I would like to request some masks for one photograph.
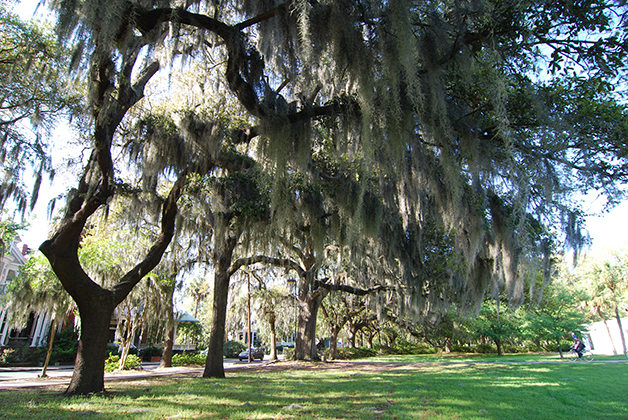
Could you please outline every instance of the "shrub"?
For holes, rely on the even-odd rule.
[[[463,353],[470,353],[474,352],[474,349],[471,347],[467,345],[452,344],[451,348],[452,352]]]
[[[284,347],[284,352],[285,360],[289,360],[293,359],[294,355],[294,347]]]
[[[47,347],[38,347],[32,351],[28,353],[27,353],[25,361],[27,362],[36,363],[42,363],[45,359],[47,351]]]
[[[116,344],[111,343],[107,344],[107,354],[112,355],[120,355],[119,349],[119,345],[117,344]]]
[[[377,350],[370,348],[360,347],[358,348],[342,348],[338,349],[338,359],[343,360],[359,359],[360,358],[373,357],[377,355]]]
[[[406,355],[421,354],[431,354],[436,352],[435,348],[429,345],[422,343],[416,343],[408,341],[402,340],[397,342],[396,342],[392,349],[392,354]]]
[[[504,344],[502,349],[504,353],[525,353],[535,351],[531,346],[527,347],[522,345],[518,345],[506,344],[505,346]]]
[[[475,352],[478,353],[483,354],[496,353],[497,351],[496,347],[492,345],[488,344],[478,344],[478,345],[474,347]]]
[[[16,360],[15,350],[10,348],[6,348],[1,350],[0,355],[0,364],[5,364],[14,363]]]
[[[155,346],[150,346],[140,350],[138,353],[139,357],[141,357],[143,361],[147,361],[147,362],[151,360],[151,357],[161,357],[163,352],[162,348]]]
[[[105,363],[105,372],[112,372],[118,370],[120,362],[120,356],[116,355],[110,354]],[[124,370],[141,369],[141,360],[138,356],[133,354],[129,354],[125,362]]]
[[[237,358],[239,354],[243,351],[247,349],[246,345],[240,341],[232,340],[233,341],[228,341],[224,344],[223,349],[223,354],[225,358]]]
[[[205,364],[206,357],[198,353],[184,353],[182,354],[176,354],[172,356],[172,366],[197,365],[201,365]]]
[[[51,357],[51,363],[73,363],[77,355],[78,343],[78,335],[73,327],[66,327],[60,331],[55,335]]]

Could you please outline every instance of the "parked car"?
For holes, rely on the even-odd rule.
[[[252,355],[251,360],[259,359],[261,362],[264,358],[265,353],[263,348],[252,348]],[[249,359],[248,349],[244,351],[240,353],[239,352],[238,358],[240,361],[247,360]]]

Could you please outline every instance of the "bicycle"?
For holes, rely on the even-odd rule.
[[[578,360],[583,360],[587,362],[590,362],[594,360],[594,356],[591,352],[590,350],[586,350],[586,349],[582,351],[582,356],[580,359],[576,350],[570,349],[570,351],[567,355],[567,359],[572,362],[574,362]]]

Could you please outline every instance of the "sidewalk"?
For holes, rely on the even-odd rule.
[[[0,367],[0,391],[21,388],[31,388],[61,385],[69,385],[71,377],[73,373],[74,366],[52,366],[47,369],[48,378],[40,379],[41,367]],[[150,377],[158,377],[175,375],[180,374],[202,374],[204,367],[190,367],[184,366],[168,368],[159,370],[159,362],[154,363],[142,363],[142,370],[124,371],[120,372],[106,373],[104,377],[105,382],[120,380],[132,380]],[[225,370],[240,365],[244,365],[248,363],[244,362],[240,362],[234,359],[225,359],[224,364]]]

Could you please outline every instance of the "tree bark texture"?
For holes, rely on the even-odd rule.
[[[68,395],[85,395],[96,392],[104,391],[104,365],[107,354],[107,346],[110,321],[115,307],[109,293],[105,293],[98,299],[94,299],[91,305],[86,306],[78,303],[81,322],[81,332],[78,347],[78,351],[72,378],[69,386],[65,392]]]
[[[297,335],[295,342],[295,351],[294,355],[296,360],[319,360],[316,344],[316,323],[318,311],[322,301],[327,294],[327,290],[319,288],[312,292],[309,289],[308,284],[313,284],[312,278],[315,274],[311,271],[306,271],[301,277],[299,281],[299,311]]]
[[[208,378],[225,378],[223,359],[223,355],[225,336],[226,316],[230,278],[232,273],[231,266],[233,251],[238,242],[239,234],[229,237],[225,239],[220,249],[215,250],[214,265],[215,263],[214,288],[213,313],[208,352],[203,377]]]
[[[271,342],[270,355],[270,361],[274,361],[278,360],[277,353],[277,347],[276,342],[277,344],[276,331],[276,318],[274,312],[270,314],[269,318],[270,338]]]
[[[166,323],[166,329],[163,349],[162,356],[159,367],[160,369],[165,368],[172,367],[173,346],[174,342],[174,317],[170,314]]]
[[[223,360],[223,354],[225,335],[226,314],[228,298],[228,291],[230,279],[226,270],[217,269],[215,273],[213,309],[212,325],[210,335],[208,352],[203,377],[210,378],[225,378]]]

